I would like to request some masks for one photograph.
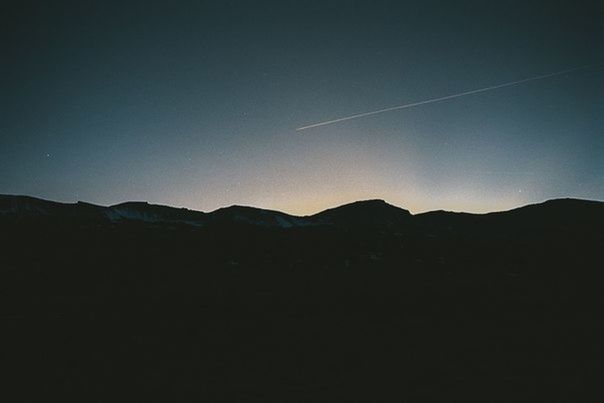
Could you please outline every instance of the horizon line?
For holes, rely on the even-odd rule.
[[[604,203],[604,200],[577,198],[579,197],[557,197],[515,206],[511,208],[502,210],[495,210],[483,212],[474,212],[440,209],[430,210],[414,213],[403,207],[390,203],[383,199],[374,198],[357,200],[330,207],[308,214],[300,215],[288,213],[283,211],[248,205],[234,204],[221,207],[208,211],[197,210],[182,206],[176,206],[164,204],[158,204],[146,201],[127,200],[115,204],[105,205],[79,200],[72,202],[57,201],[34,196],[19,194],[8,194],[0,193],[0,198],[7,197],[19,197],[66,205],[89,204],[95,206],[105,208],[110,208],[129,203],[138,203],[147,204],[151,206],[164,207],[175,209],[184,209],[193,212],[205,214],[210,214],[220,210],[236,207],[250,208],[253,209],[278,213],[298,218],[310,217],[324,212],[357,203],[370,202],[382,202],[390,206],[404,210],[414,216],[438,212],[442,212],[459,214],[482,215],[507,212],[526,207],[540,205],[548,202],[564,200],[571,200],[587,202]]]

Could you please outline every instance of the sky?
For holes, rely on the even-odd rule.
[[[0,11],[0,193],[29,195],[68,203],[80,200],[105,205],[133,200],[209,211],[236,203],[304,215],[360,199],[382,199],[416,213],[439,209],[474,212],[496,211],[553,198],[568,197],[604,200],[604,66],[595,67],[519,85],[299,131],[301,127],[346,116],[440,97],[604,61],[604,10],[599,1],[290,1],[214,1],[1,2]]]

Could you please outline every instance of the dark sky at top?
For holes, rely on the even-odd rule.
[[[353,120],[297,133],[296,127],[344,116],[456,93],[592,63],[604,63],[604,5],[599,1],[281,1],[1,2],[0,17],[2,60],[0,68],[0,193],[24,194],[62,201],[84,200],[106,205],[133,199],[206,210],[233,204],[244,204],[296,213],[308,213],[358,199],[381,198],[415,212],[442,208],[477,212],[497,210],[557,197],[604,198],[604,68],[599,67],[445,102]]]

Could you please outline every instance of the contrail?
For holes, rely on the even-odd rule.
[[[540,80],[568,73],[604,65],[604,63],[591,64],[546,74],[527,78],[516,81],[490,86],[482,88],[426,100],[382,109],[378,110],[356,114],[340,118],[304,126],[297,128],[296,131],[301,131],[309,129],[328,125],[362,117],[375,115],[391,111],[405,109],[427,104],[435,103],[465,96],[517,85],[533,81]]]

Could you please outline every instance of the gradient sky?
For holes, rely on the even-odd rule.
[[[479,212],[499,210],[561,196],[604,200],[604,68],[600,67],[445,102],[358,119],[296,133],[300,126],[401,104],[438,97],[592,63],[604,63],[604,8],[599,1],[274,1],[2,2],[0,9],[0,39],[3,51],[0,66],[0,193],[21,194],[68,202],[82,200],[107,205],[133,199],[207,211],[236,203],[305,214],[359,199],[380,198],[415,212],[438,209]]]

